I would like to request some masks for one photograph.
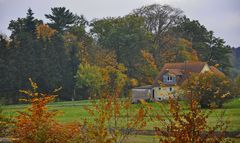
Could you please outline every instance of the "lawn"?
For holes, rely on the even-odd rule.
[[[55,102],[48,105],[49,109],[52,110],[56,110],[60,111],[59,117],[58,115],[56,119],[63,123],[75,121],[80,121],[86,118],[90,119],[93,117],[88,116],[88,114],[86,110],[85,112],[84,106],[91,106],[90,102],[86,100],[81,100],[83,101],[77,101],[59,102]],[[211,114],[209,119],[208,120],[210,124],[214,124],[218,118],[220,113],[225,110],[225,115],[226,119],[230,121],[230,125],[229,126],[228,131],[240,131],[240,98],[237,99],[235,99],[231,100],[224,104],[224,107],[221,109],[216,109],[214,113]],[[19,105],[12,105],[2,106],[4,115],[9,116],[13,116],[17,115],[17,111],[21,111],[26,109],[27,105],[26,104],[23,104]],[[161,109],[168,110],[168,103],[162,103],[158,104],[154,103],[149,104],[153,106],[152,113],[159,113],[163,115],[164,116],[166,116],[161,113]],[[154,122],[149,122],[146,128],[151,130],[157,124]],[[139,104],[134,104],[132,108],[134,109],[132,110],[139,108]],[[184,104],[182,101],[181,105],[182,103],[184,108]]]
[[[137,135],[135,136],[130,136],[132,137],[128,139],[127,143],[159,143],[158,137],[154,136]],[[234,143],[240,143],[240,138],[231,138],[232,141],[234,141]]]

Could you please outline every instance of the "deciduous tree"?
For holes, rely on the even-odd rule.
[[[77,82],[76,80],[76,86],[79,88],[87,88],[88,90],[89,91],[87,96],[90,97],[96,97],[96,95],[99,95],[101,89],[104,84],[103,76],[99,67],[92,65],[85,63],[87,64],[82,64],[80,65],[76,75]]]

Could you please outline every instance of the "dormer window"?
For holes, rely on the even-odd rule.
[[[169,74],[164,74],[163,77],[163,83],[168,84],[174,84],[175,81],[176,83],[175,75]]]
[[[169,82],[172,82],[173,81],[173,77],[169,75],[167,78],[168,83]]]

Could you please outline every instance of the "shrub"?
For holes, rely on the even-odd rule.
[[[93,121],[87,121],[86,119],[84,123],[85,127],[85,142],[95,142],[100,143],[111,142],[120,143],[125,142],[131,133],[135,130],[143,129],[146,125],[147,121],[146,122],[145,116],[147,113],[150,107],[146,108],[142,106],[138,109],[134,111],[131,108],[131,100],[122,100],[116,95],[111,95],[113,96],[109,96],[99,99],[99,101],[97,102],[92,102],[92,107],[85,107],[85,108],[88,112],[89,116],[94,117]]]
[[[143,106],[136,111],[130,111],[131,100],[122,100],[119,98],[121,86],[117,84],[113,86],[119,89],[114,95],[108,96],[105,94],[101,99],[92,101],[92,105],[84,108],[89,112],[89,116],[93,117],[93,121],[85,120],[83,124],[77,123],[61,124],[56,121],[54,117],[57,115],[58,111],[51,111],[46,107],[47,103],[51,102],[55,99],[56,95],[50,95],[37,92],[38,88],[37,84],[30,80],[32,90],[21,90],[19,91],[27,95],[26,98],[20,100],[27,102],[32,104],[28,107],[27,111],[19,112],[19,114],[16,118],[14,131],[14,137],[18,139],[16,142],[33,143],[43,143],[47,142],[56,143],[63,143],[67,142],[71,143],[86,142],[96,143],[115,142],[124,142],[131,132],[137,129],[141,129],[146,126],[145,114],[147,113],[147,109]],[[55,90],[54,93],[59,90]]]
[[[31,143],[44,143],[49,142],[54,143],[58,143],[73,142],[75,139],[80,137],[80,129],[81,125],[74,123],[66,125],[62,125],[57,122],[54,117],[56,116],[57,112],[55,111],[49,111],[47,107],[46,106],[47,103],[51,102],[55,99],[56,95],[50,95],[42,93],[38,93],[37,91],[38,87],[36,83],[34,83],[30,78],[31,87],[32,85],[32,90],[21,90],[19,91],[27,95],[26,98],[20,100],[26,102],[31,103],[31,106],[27,109],[28,110],[23,112],[19,112],[19,115],[16,117],[16,121],[14,123],[15,127],[14,132],[14,137],[18,139],[16,142]],[[55,90],[54,93],[58,91],[59,90]]]
[[[221,108],[223,104],[231,95],[231,88],[230,81],[227,77],[220,75],[215,74],[211,72],[204,72],[206,73],[196,74],[192,74],[183,84],[183,86],[184,94],[188,94],[187,92],[191,91],[194,95],[196,97],[194,97],[200,104],[202,108],[210,108],[211,105],[215,105],[220,108]]]
[[[157,135],[159,136],[159,142],[166,143],[217,143],[225,141],[227,141],[228,140],[224,138],[224,132],[226,131],[228,123],[224,120],[224,112],[221,113],[218,120],[216,121],[214,125],[210,124],[207,120],[210,114],[213,113],[213,110],[207,111],[201,110],[198,101],[193,98],[193,94],[189,93],[188,97],[189,101],[187,105],[187,111],[183,109],[181,105],[178,100],[173,100],[175,99],[170,98],[170,104],[169,102],[170,107],[170,111],[168,112],[164,111],[167,118],[163,118],[161,115],[157,114],[156,118],[159,123],[160,127],[158,126],[154,127]],[[220,132],[218,133],[220,134],[216,134],[216,131]]]

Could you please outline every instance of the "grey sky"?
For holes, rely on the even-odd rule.
[[[44,14],[51,13],[50,7],[65,6],[73,12],[77,14],[82,14],[89,20],[96,18],[100,18],[110,16],[122,16],[128,14],[133,9],[146,5],[155,3],[164,4],[168,4],[178,8],[182,9],[187,16],[192,19],[199,20],[201,24],[205,25],[208,30],[213,30],[216,36],[225,39],[226,43],[232,46],[236,47],[240,46],[240,0],[0,0],[0,32],[9,35],[10,33],[7,29],[10,20],[15,19],[26,16],[26,12],[29,7],[32,8],[33,12],[35,13],[35,17],[42,19],[46,22]]]

